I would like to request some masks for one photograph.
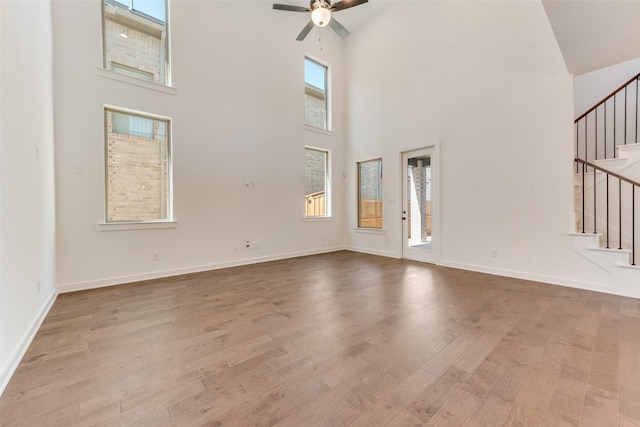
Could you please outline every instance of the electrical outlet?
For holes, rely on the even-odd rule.
[[[491,255],[493,258],[497,258],[498,256],[498,252],[497,250],[493,250],[491,251]]]
[[[261,244],[259,243],[253,243],[252,246],[253,249],[259,249],[261,248]]]
[[[152,260],[155,261],[159,261],[160,258],[159,253],[155,252],[152,255]]]

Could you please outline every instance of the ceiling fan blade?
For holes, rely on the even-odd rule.
[[[342,0],[338,2],[333,4],[330,8],[331,11],[338,11],[346,9],[363,4],[368,2],[368,0]]]
[[[334,18],[332,17],[328,25],[343,39],[350,35],[350,32]]]
[[[313,21],[309,21],[309,22],[303,29],[299,34],[296,40],[301,41],[307,36],[314,26],[314,25]]]
[[[280,10],[298,12],[309,12],[312,10],[311,9],[299,6],[273,3],[273,9]]]

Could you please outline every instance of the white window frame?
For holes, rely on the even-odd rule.
[[[149,82],[153,83],[153,74],[145,71],[136,69],[116,62],[111,62],[111,71],[123,75]]]
[[[173,141],[172,128],[172,118],[142,111],[104,104],[103,109],[104,115],[104,221],[100,225],[102,231],[123,230],[149,228],[174,228],[177,223],[174,218],[173,211],[173,154],[172,145]],[[161,218],[145,220],[109,220],[108,216],[109,208],[108,177],[108,173],[109,169],[108,164],[109,159],[108,146],[109,142],[108,121],[108,112],[115,113],[133,115],[148,119],[156,120],[166,122],[166,139],[167,160],[166,205],[166,218]]]
[[[127,15],[128,8],[116,1],[111,2],[119,4],[110,8],[113,12],[107,13],[106,6],[107,0],[100,0],[101,7],[102,27],[102,69],[115,74],[126,76],[143,82],[166,87],[171,87],[171,46],[169,20],[169,0],[164,0],[165,10],[165,17],[163,29],[153,28],[153,24],[147,24],[148,20],[134,14]],[[130,65],[122,64],[115,61],[111,61],[111,67],[108,63],[107,56],[107,36],[106,23],[108,19],[118,22],[133,29],[145,32],[159,36],[164,46],[164,52],[162,53],[159,61],[160,65],[160,73],[159,82],[154,82],[152,73],[144,70],[140,70]],[[151,80],[148,79],[151,74]],[[118,10],[124,11],[119,13]]]
[[[383,157],[360,161],[356,163],[356,172],[357,188],[356,197],[357,207],[356,211],[357,215],[356,222],[356,228],[360,230],[384,230],[384,198],[383,193],[384,189],[383,182]],[[381,223],[379,227],[363,226],[361,224],[361,192],[362,188],[361,177],[361,164],[369,163],[372,162],[379,162],[380,166],[380,171],[379,182],[381,190],[380,196],[381,210]]]
[[[331,158],[331,151],[327,149],[311,146],[305,146],[305,154],[307,150],[311,150],[324,153],[325,155],[325,215],[316,215],[306,216],[306,208],[304,218],[307,219],[317,219],[332,218],[332,194],[331,187],[332,189]],[[306,166],[305,168],[305,174],[306,172]]]
[[[305,96],[307,91],[306,82],[306,74],[304,71],[304,65],[307,60],[325,68],[325,88],[324,92],[325,110],[325,126],[321,127],[315,126],[306,122],[306,103],[305,101],[304,110],[305,114],[304,125],[312,129],[318,129],[323,131],[332,132],[332,114],[331,102],[332,98],[331,89],[331,68],[327,63],[311,55],[307,54],[304,56],[303,67],[303,84],[305,88]]]

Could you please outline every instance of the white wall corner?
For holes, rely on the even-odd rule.
[[[3,394],[10,380],[23,358],[55,301],[58,294],[55,290],[48,299],[24,335],[17,347],[12,352],[0,370],[0,396]]]

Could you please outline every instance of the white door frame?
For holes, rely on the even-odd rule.
[[[399,152],[400,172],[401,187],[399,192],[402,196],[402,202],[399,207],[400,211],[401,231],[400,235],[401,243],[401,258],[406,259],[437,264],[440,259],[441,236],[440,233],[440,140],[435,140],[420,146],[410,147],[406,147]],[[407,221],[402,219],[404,216],[402,212],[406,210],[407,200],[407,176],[405,156],[418,156],[422,153],[423,154],[429,154],[431,159],[431,198],[432,202],[431,209],[431,220],[432,250],[425,250],[411,249],[408,247],[407,230]]]

